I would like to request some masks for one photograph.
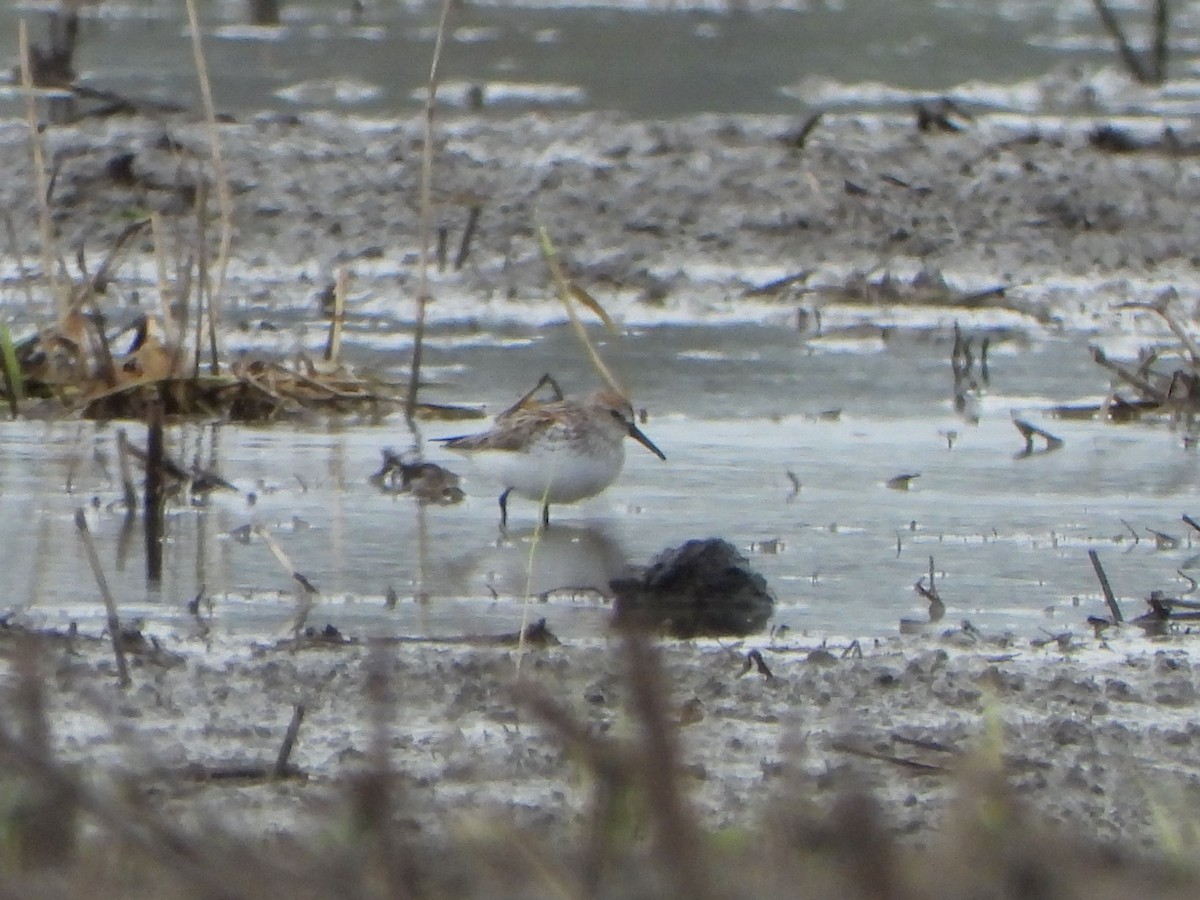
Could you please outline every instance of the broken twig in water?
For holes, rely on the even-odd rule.
[[[263,525],[259,525],[252,530],[266,543],[272,554],[297,584],[297,612],[293,627],[293,639],[298,646],[308,615],[312,608],[314,596],[319,596],[319,590],[299,571],[295,567],[283,549]]]
[[[1102,349],[1093,345],[1090,349],[1094,360],[1100,366],[1109,370],[1120,379],[1136,389],[1145,399],[1160,405],[1167,399],[1164,391],[1153,384],[1139,373],[1109,359]]]
[[[743,676],[753,669],[767,680],[773,680],[774,676],[759,650],[755,649],[750,651],[745,658],[740,672],[739,677]]]
[[[912,480],[920,477],[920,473],[905,473],[889,478],[885,484],[887,488],[899,491],[908,491]]]
[[[920,577],[914,585],[914,590],[929,602],[929,622],[935,623],[941,620],[945,613],[945,605],[935,585],[935,568],[934,559],[932,554],[929,558],[929,569],[928,574],[929,586],[925,587],[925,576]]]
[[[791,486],[789,492],[785,498],[785,502],[790,503],[795,501],[798,497],[802,488],[802,484],[799,478],[795,472],[791,470],[787,470],[785,474]]]
[[[1024,458],[1034,454],[1034,437],[1041,437],[1045,442],[1046,446],[1042,452],[1047,453],[1060,449],[1064,444],[1064,440],[1025,420],[1014,417],[1012,421],[1025,440],[1024,449],[1017,454],[1017,458]]]
[[[1088,554],[1100,583],[1105,600],[1115,623],[1122,623],[1124,619],[1120,608],[1095,549],[1089,549]]]
[[[76,511],[75,520],[91,568],[100,590],[106,610],[107,625],[115,656],[119,683],[122,688],[129,686],[131,682],[122,645],[122,636],[116,604],[110,590],[105,576],[88,527],[84,510],[81,508]]]

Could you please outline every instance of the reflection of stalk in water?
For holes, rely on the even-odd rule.
[[[417,513],[417,577],[414,589],[414,599],[422,610],[427,608],[430,596],[427,590],[429,567],[429,542],[427,508],[427,503],[418,499],[416,503]]]
[[[343,440],[332,445],[328,465],[330,479],[329,490],[331,494],[330,526],[331,534],[332,571],[338,574],[339,579],[345,574],[346,550],[347,541],[346,534],[348,530],[343,500],[345,488],[345,444]],[[336,592],[342,590],[343,584],[326,585],[327,589]]]
[[[201,505],[196,521],[195,590],[202,591],[204,586],[215,584],[219,586],[226,584],[225,576],[217,577],[212,570],[216,568],[216,560],[210,560],[208,554],[209,532],[214,526],[214,520],[217,514],[213,506],[206,503]],[[204,470],[210,472],[220,471],[219,463],[221,426],[217,424],[201,427],[198,441],[202,445],[205,431],[209,433],[208,451]],[[201,459],[201,447],[197,446],[197,460]]]
[[[121,428],[117,434],[118,464],[122,481],[125,511],[117,541],[115,564],[116,571],[123,573],[136,524],[137,498],[130,463],[130,452],[126,430]]]
[[[556,455],[552,455],[551,468],[541,500],[543,515],[539,516],[533,532],[526,573],[527,577],[523,600],[522,615],[519,629],[515,665],[515,673],[519,675],[522,660],[526,650],[526,636],[529,618],[529,611],[533,596],[533,583],[536,552],[548,523],[545,512],[548,508],[548,498],[551,484],[554,477],[554,467],[556,463]]]
[[[147,448],[146,475],[143,516],[146,554],[146,573],[147,581],[154,584],[162,583],[162,541],[164,501],[163,494],[163,413],[161,401],[155,400],[149,404],[147,412]]]

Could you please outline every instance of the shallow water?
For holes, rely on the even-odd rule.
[[[482,87],[485,104],[498,108],[537,106],[613,109],[653,118],[698,112],[787,113],[817,106],[860,106],[887,103],[896,90],[938,93],[966,83],[977,84],[979,100],[988,100],[986,85],[1025,81],[1062,66],[1115,64],[1113,49],[1088,2],[890,2],[883,0],[756,2],[621,0],[555,3],[535,0],[513,4],[474,3],[455,12],[442,65],[443,99],[463,104],[470,86]],[[267,109],[299,111],[321,108],[400,116],[417,111],[428,72],[438,8],[429,4],[368,3],[354,16],[345,2],[284,2],[282,27],[247,28],[244,3],[201,3],[201,18],[217,106],[235,115]],[[85,4],[77,66],[86,84],[124,94],[198,106],[199,99],[183,5],[162,0],[124,3]],[[0,8],[0,45],[11,66],[17,62],[16,18],[29,18],[35,43],[46,29],[39,5],[17,4]],[[1193,12],[1182,7],[1173,11],[1174,75],[1191,76],[1197,26]],[[22,110],[11,97],[0,104],[0,113],[19,114]],[[1128,15],[1130,25],[1143,25],[1142,16]]]
[[[1179,515],[1194,511],[1200,476],[1195,455],[1170,428],[1048,420],[1038,412],[1054,402],[1079,400],[1080,387],[1107,388],[1079,336],[998,340],[990,355],[991,383],[979,400],[979,423],[970,424],[951,409],[950,331],[911,332],[880,344],[822,346],[780,326],[639,328],[607,350],[650,415],[644,429],[669,456],[664,464],[631,442],[624,474],[610,491],[577,507],[555,508],[552,529],[534,546],[535,504],[513,500],[508,541],[498,539],[497,487],[473,476],[469,462],[428,442],[426,456],[465,475],[468,500],[459,506],[421,508],[408,496],[386,496],[367,482],[385,445],[403,449],[410,440],[397,416],[382,423],[337,422],[264,428],[195,425],[168,429],[173,457],[213,465],[240,491],[214,494],[205,506],[173,505],[168,514],[165,578],[160,590],[146,590],[138,528],[122,543],[114,427],[83,423],[6,422],[0,468],[0,544],[6,547],[8,604],[38,621],[101,621],[100,606],[75,533],[74,510],[86,506],[101,558],[124,613],[188,626],[184,606],[204,585],[219,628],[286,631],[293,603],[289,579],[261,540],[238,541],[236,529],[264,524],[323,597],[309,622],[331,622],[350,633],[455,634],[513,630],[524,616],[547,618],[553,631],[568,636],[595,634],[608,622],[608,604],[595,591],[624,570],[690,538],[722,536],[744,551],[778,596],[775,624],[817,636],[895,634],[901,617],[925,618],[925,604],[912,590],[934,556],[939,591],[948,608],[943,628],[967,619],[985,631],[1083,630],[1085,616],[1105,612],[1086,551],[1098,547],[1128,614],[1137,614],[1149,590],[1185,591],[1176,569],[1190,565],[1191,541]],[[479,401],[495,413],[547,369],[569,389],[588,389],[573,338],[566,328],[514,328],[505,341],[431,353],[431,371],[442,374],[425,399],[450,402]],[[1066,439],[1059,452],[1015,459],[1023,441],[1009,421],[1014,409]],[[427,424],[425,439],[473,430],[476,423]],[[1180,548],[1158,551],[1147,527],[1181,536]],[[906,493],[884,485],[902,473],[920,473]],[[394,610],[384,606],[389,587],[400,598]],[[526,606],[517,597],[551,594]],[[794,496],[789,471],[802,485]],[[817,414],[840,408],[840,419]]]

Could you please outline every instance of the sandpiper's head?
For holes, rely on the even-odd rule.
[[[634,411],[628,399],[614,390],[602,390],[596,392],[589,398],[592,405],[612,419],[614,427],[633,438],[661,459],[666,460],[665,454],[637,427]]]

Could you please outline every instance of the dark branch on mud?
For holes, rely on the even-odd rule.
[[[1124,619],[1120,607],[1095,549],[1089,549],[1088,554],[1101,586],[1104,597],[1114,623],[1120,624]]]

